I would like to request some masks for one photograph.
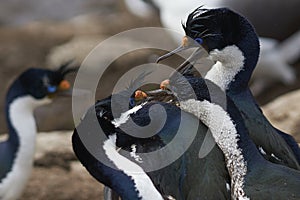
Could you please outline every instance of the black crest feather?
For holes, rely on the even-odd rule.
[[[58,73],[63,77],[70,73],[78,71],[79,67],[80,66],[72,66],[73,60],[69,60],[69,61],[63,63],[56,71]]]

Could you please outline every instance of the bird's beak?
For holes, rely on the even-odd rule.
[[[194,41],[190,38],[186,36],[184,36],[182,40],[182,45],[178,47],[172,51],[160,57],[156,60],[156,63],[158,63],[163,60],[164,60],[169,57],[173,55],[188,49],[192,48],[197,47],[194,43]]]
[[[58,88],[57,95],[59,96],[63,96],[67,97],[72,96],[72,91],[70,82],[66,80],[62,80],[58,86]]]
[[[71,86],[70,85],[69,81],[66,80],[62,80],[59,85],[58,89],[61,91],[65,91],[70,89]]]
[[[164,97],[172,95],[172,92],[168,90],[167,89],[157,89],[144,92],[146,91],[136,90],[133,100],[136,102],[141,101],[148,101],[158,99],[161,97]],[[167,85],[165,86],[167,87]]]
[[[184,36],[182,40],[182,45],[177,48],[174,50],[158,58],[156,62],[158,63],[159,62],[173,55],[183,51],[186,50],[193,48],[197,48],[190,57],[183,62],[176,70],[177,71],[180,73],[183,73],[190,65],[188,64],[193,64],[196,60],[202,57],[204,57],[205,53],[204,49],[195,41],[192,39],[186,36]]]
[[[188,49],[192,47],[190,47],[181,45],[181,46],[178,47],[172,51],[160,57],[156,60],[156,63],[160,63],[159,62],[168,58],[171,57],[171,56],[183,51]]]
[[[177,71],[182,74],[184,74],[184,72],[190,70],[190,69],[196,61],[198,59],[202,57],[203,57],[204,53],[204,50],[201,48],[199,48],[193,52],[191,56],[184,61],[180,66],[176,68],[176,72]],[[190,64],[192,65],[189,65]]]
[[[136,101],[143,100],[147,98],[148,96],[145,92],[141,90],[137,90],[136,92],[135,90],[135,94],[134,97]]]

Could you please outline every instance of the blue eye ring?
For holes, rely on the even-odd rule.
[[[130,106],[133,107],[136,105],[135,99],[132,97],[131,96],[129,103]]]
[[[204,43],[203,42],[203,39],[201,38],[196,38],[195,41],[200,44]]]
[[[58,87],[49,85],[48,87],[47,85],[47,90],[49,93],[53,93],[56,92],[57,88]]]

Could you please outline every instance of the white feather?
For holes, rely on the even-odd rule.
[[[265,88],[277,81],[287,85],[295,83],[296,79],[296,75],[295,72],[290,64],[296,61],[300,56],[300,31],[280,43],[277,40],[260,37],[261,51],[259,61],[253,73],[252,79],[253,81],[251,87],[252,92],[256,95],[260,94]],[[173,0],[172,2],[161,0],[152,0],[160,10],[160,18],[163,26],[182,34],[175,33],[171,35],[178,44],[181,42],[184,32],[181,26],[181,21],[185,22],[189,13],[202,4],[206,8],[215,8],[227,6],[226,1],[218,0],[205,0],[201,1],[195,0],[184,1],[180,0]],[[136,3],[131,3],[131,10],[137,10],[132,13],[138,13],[139,7],[134,8],[135,4],[138,4],[142,0],[124,0]]]
[[[217,144],[220,148],[224,154],[228,170],[231,177],[231,184],[233,195],[232,193],[233,199],[248,199],[244,191],[244,179],[247,172],[247,164],[244,159],[242,151],[238,146],[239,135],[238,134],[235,125],[226,111],[222,109],[219,105],[214,104],[207,101],[200,101],[192,99],[180,103],[180,107],[181,109],[194,115],[202,121],[210,130]]]
[[[104,149],[107,156],[115,165],[118,169],[124,172],[127,176],[131,177],[135,184],[136,191],[138,192],[140,198],[144,200],[161,200],[163,199],[159,192],[156,189],[151,180],[141,167],[139,166],[135,163],[120,155],[116,149],[116,135],[109,136],[109,139],[104,142],[103,149]]]
[[[134,107],[131,109],[123,113],[122,113],[120,117],[113,120],[112,123],[116,128],[120,127],[123,124],[127,122],[130,117],[131,114],[135,113],[143,107],[146,103],[143,103],[139,105]]]
[[[217,85],[225,92],[227,88],[228,90],[228,85],[233,81],[236,74],[237,74],[243,69],[244,65],[244,59],[245,59],[242,52],[237,46],[233,45],[232,46],[228,46],[221,50],[215,50],[211,51],[210,56],[211,59],[216,62],[216,64],[212,66],[212,67],[207,73],[205,77],[205,79],[211,80],[211,81]]]
[[[12,169],[2,181],[0,184],[0,194],[1,200],[15,200],[19,198],[23,191],[30,176],[32,169],[34,152],[35,152],[36,129],[36,125],[35,120],[33,114],[33,110],[37,107],[44,104],[51,103],[50,99],[37,100],[30,96],[27,96],[18,98],[11,103],[9,109],[10,118],[9,119],[11,122],[20,139],[20,145],[15,158]]]

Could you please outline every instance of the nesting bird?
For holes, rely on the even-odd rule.
[[[68,69],[66,65],[62,65],[58,70],[54,70],[31,68],[22,73],[12,84],[7,92],[5,108],[6,117],[9,133],[7,140],[0,142],[0,200],[14,200],[19,198],[22,193],[29,178],[33,167],[33,158],[35,150],[36,126],[35,120],[33,114],[34,109],[40,106],[50,103],[52,98],[53,98],[58,94],[69,89],[70,85],[68,81],[64,79],[66,74],[74,70],[75,69]]]

